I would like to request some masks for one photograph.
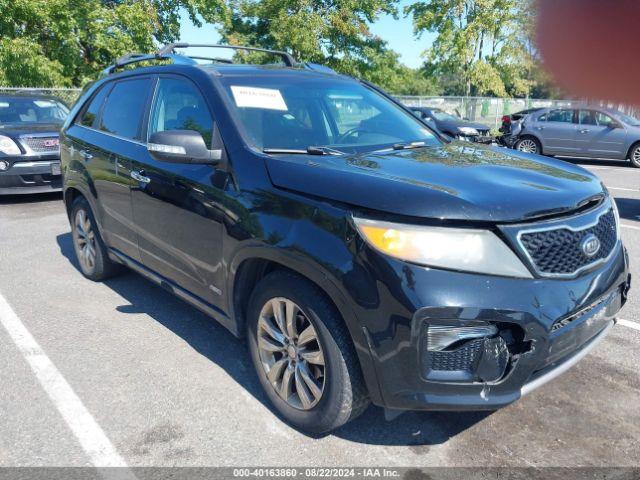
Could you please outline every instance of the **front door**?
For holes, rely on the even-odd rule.
[[[222,201],[224,192],[219,179],[226,174],[209,165],[196,165],[161,162],[154,160],[146,150],[133,161],[132,168],[137,184],[132,190],[132,204],[142,262],[147,267],[215,306],[222,305],[222,286],[224,278],[222,260]],[[147,137],[156,132],[171,130],[194,130],[200,132],[210,148],[213,129],[213,118],[203,97],[198,89],[190,80],[180,77],[164,76],[159,79],[149,117]]]
[[[624,159],[626,155],[625,143],[627,134],[624,126],[605,113],[597,110],[580,110],[579,117],[580,123],[577,136],[577,142],[583,156]]]

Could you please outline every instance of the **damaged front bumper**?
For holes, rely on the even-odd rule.
[[[567,280],[501,278],[424,268],[390,261],[398,283],[391,286],[396,299],[401,297],[404,308],[414,309],[410,317],[403,321],[401,309],[396,306],[386,320],[371,318],[365,330],[376,368],[382,398],[373,401],[391,410],[493,410],[509,404],[559,375],[575,364],[601,341],[614,324],[616,314],[625,302],[630,283],[626,253],[623,247],[606,264],[578,278]],[[380,326],[390,321],[383,330],[377,329],[378,321]]]

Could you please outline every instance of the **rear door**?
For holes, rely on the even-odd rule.
[[[220,307],[223,280],[222,249],[222,228],[224,192],[226,172],[211,165],[183,164],[156,161],[145,148],[132,163],[133,174],[139,179],[132,191],[132,201],[140,251],[143,264],[154,271],[211,304]],[[171,130],[194,130],[201,133],[207,144],[211,148],[214,120],[206,101],[196,85],[188,79],[180,76],[163,76],[159,79],[150,111],[147,137],[156,132]]]
[[[621,159],[626,157],[625,143],[627,134],[626,129],[609,115],[601,111],[589,109],[581,109],[579,113],[579,126],[577,138],[577,143],[582,155],[588,156]],[[615,129],[612,125],[618,125]]]
[[[575,110],[571,109],[555,109],[541,115],[534,121],[529,124],[535,134],[541,139],[544,153],[550,154],[567,155],[578,154],[579,150],[576,142],[576,138],[578,127],[577,123],[574,124]]]
[[[100,220],[105,241],[111,247],[136,260],[140,258],[133,222],[130,188],[133,184],[130,174],[130,163],[133,156],[137,155],[140,149],[147,150],[140,140],[140,134],[145,104],[151,91],[152,81],[151,77],[133,77],[105,84],[95,95],[86,108],[79,116],[74,126],[67,131],[67,135],[73,140],[72,160],[76,160],[86,168],[91,179],[97,200],[97,214]]]

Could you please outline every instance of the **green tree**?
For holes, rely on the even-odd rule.
[[[179,12],[183,7],[196,25],[202,21],[213,22],[220,20],[226,12],[226,3],[222,0],[0,0],[0,84],[15,86],[79,86],[94,78],[99,71],[120,55],[132,51],[149,52],[156,48],[156,43],[176,40],[179,33]]]
[[[436,86],[416,70],[410,69],[399,62],[398,54],[389,49],[386,42],[371,33],[368,25],[383,14],[397,15],[396,0],[238,0],[231,3],[231,12],[221,29],[223,41],[233,45],[248,45],[288,51],[299,61],[306,62],[322,63],[342,73],[367,79],[395,93],[416,94],[434,93]]]

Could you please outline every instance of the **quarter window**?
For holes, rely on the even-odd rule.
[[[93,97],[88,106],[77,123],[78,123],[86,127],[95,128],[96,126],[96,121],[100,111],[111,85],[111,83],[102,87],[94,97]]]
[[[116,83],[107,98],[100,121],[100,130],[123,137],[133,139],[140,139],[139,133],[141,120],[143,115],[146,101],[150,86],[151,80],[146,78],[144,79],[127,80]]]
[[[201,133],[207,145],[211,145],[213,122],[211,115],[204,99],[194,85],[184,80],[169,78],[161,78],[158,87],[151,114],[148,135],[158,132],[173,130],[193,130]]]

